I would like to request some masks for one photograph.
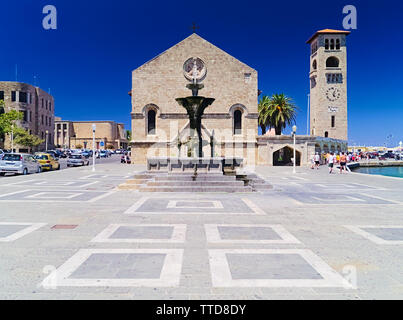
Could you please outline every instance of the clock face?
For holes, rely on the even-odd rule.
[[[339,99],[341,95],[341,93],[339,89],[332,87],[326,91],[326,96],[329,101],[335,101]]]
[[[185,78],[190,81],[193,81],[194,79],[198,81],[202,81],[206,75],[207,71],[207,69],[205,63],[199,58],[189,58],[184,64],[184,65],[183,69]]]

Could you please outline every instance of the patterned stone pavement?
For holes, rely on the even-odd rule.
[[[289,168],[256,167],[256,172],[273,184],[274,188],[263,193],[239,194],[148,194],[131,191],[117,191],[116,186],[145,168],[110,163],[98,165],[95,174],[87,168],[78,168],[36,175],[0,178],[0,299],[362,299],[403,299],[403,180],[376,176],[327,174],[326,168],[316,171],[300,168],[295,176]]]

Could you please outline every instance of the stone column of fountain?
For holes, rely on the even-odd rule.
[[[192,96],[187,97],[183,98],[177,98],[176,100],[180,105],[186,109],[189,118],[190,126],[190,135],[192,143],[197,146],[197,154],[195,155],[192,149],[192,156],[194,157],[203,158],[203,144],[202,133],[201,129],[202,117],[206,108],[213,104],[215,100],[214,98],[208,98],[198,95],[198,92],[204,88],[204,85],[199,83],[201,81],[198,77],[199,71],[197,66],[196,59],[194,61],[192,76],[192,83],[188,84],[186,87],[192,91]],[[195,135],[195,131],[197,134],[197,141]]]

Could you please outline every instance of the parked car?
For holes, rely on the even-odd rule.
[[[4,155],[4,152],[1,148],[0,151],[0,161]]]
[[[35,159],[39,162],[42,168],[42,170],[46,170],[50,171],[55,170],[60,170],[60,165],[59,161],[55,158],[54,158],[52,154],[48,153],[36,153],[35,155]]]
[[[68,157],[67,153],[65,152],[61,152],[60,157],[60,158],[64,158],[63,159]]]
[[[48,154],[52,155],[53,158],[57,160],[59,160],[60,156],[59,153],[53,150],[48,150],[50,151],[41,152],[44,154]]]
[[[84,150],[81,154],[86,158],[88,159],[91,155],[91,152],[90,151]]]
[[[101,150],[99,154],[100,158],[107,158],[108,156],[108,154],[106,150]]]
[[[71,155],[70,155],[67,161],[67,165],[68,167],[83,166],[88,166],[90,162],[87,158],[82,155],[78,154],[73,154]]]
[[[36,161],[33,155],[25,154],[18,154],[6,153],[0,161],[0,176],[4,176],[7,173],[21,174],[26,175],[32,173],[40,173],[42,170],[40,163]]]
[[[57,158],[60,158],[58,159],[62,158],[63,153],[59,150],[55,150],[55,152],[57,156]]]

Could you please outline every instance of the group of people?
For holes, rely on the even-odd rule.
[[[335,166],[339,163],[340,169],[340,174],[343,174],[343,172],[348,173],[347,163],[351,162],[349,161],[354,161],[350,155],[343,152],[336,154],[334,152],[330,152],[324,155],[324,159],[329,169],[329,174],[332,174]],[[313,156],[312,161],[311,169],[319,169],[321,162],[321,154],[320,156],[318,152]]]
[[[127,152],[121,156],[121,163],[127,164],[131,164],[131,159],[128,153]]]

